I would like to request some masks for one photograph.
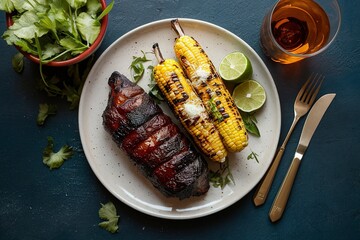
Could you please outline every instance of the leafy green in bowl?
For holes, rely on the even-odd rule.
[[[6,11],[7,23],[8,28],[1,37],[10,45],[13,45],[29,59],[37,63],[45,64],[49,66],[59,67],[68,66],[80,62],[95,52],[100,45],[105,35],[108,23],[108,14],[113,6],[114,0],[106,7],[106,0],[5,0],[1,0],[0,9]]]

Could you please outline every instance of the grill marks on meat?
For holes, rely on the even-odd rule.
[[[185,189],[182,193],[184,195],[190,195],[194,192],[200,192],[204,193],[208,191],[209,186],[207,174],[200,174],[203,170],[201,165],[197,164],[197,162],[192,160],[196,157],[193,152],[185,151],[181,153],[176,155],[171,159],[158,167],[154,171],[154,175],[156,178],[156,182],[160,185],[157,187],[167,194],[170,194],[167,189],[171,189],[176,192]],[[196,182],[193,183],[193,176],[199,176]]]
[[[186,137],[181,133],[179,129],[142,88],[128,80],[124,75],[114,72],[109,79],[108,83],[111,88],[107,106],[103,114],[103,124],[107,132],[111,134],[113,139],[128,155],[137,165],[151,182],[157,188],[165,195],[171,197],[177,197],[181,199],[206,193],[209,189],[208,172],[207,164],[203,158],[195,151]]]

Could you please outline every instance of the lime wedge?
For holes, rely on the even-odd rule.
[[[237,51],[238,52],[234,52],[230,53],[223,58],[220,63],[219,68],[219,73],[222,79],[226,81],[230,81],[235,84],[245,80],[248,80],[251,76],[253,72],[252,66],[251,63],[247,57],[242,53]]]
[[[249,80],[242,83],[241,83],[234,88],[232,96],[236,105],[241,111],[246,112],[252,112],[257,110],[261,108],[265,102],[266,100],[266,94],[264,88],[257,81],[253,80]]]

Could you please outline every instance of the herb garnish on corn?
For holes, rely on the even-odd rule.
[[[216,129],[207,112],[204,105],[193,89],[185,75],[179,63],[172,59],[163,59],[158,44],[154,44],[153,49],[158,60],[159,64],[154,67],[154,77],[161,91],[166,98],[171,107],[180,120],[183,125],[190,134],[197,145],[208,158],[214,161],[223,162],[227,156],[227,152],[223,144],[219,133]]]
[[[192,85],[203,102],[209,113],[210,113],[215,125],[222,136],[224,144],[229,151],[234,152],[238,152],[245,148],[248,144],[248,138],[246,130],[240,114],[230,94],[216,70],[213,64],[198,42],[192,37],[185,35],[177,19],[171,21],[172,27],[178,35],[174,45],[175,54],[188,77]],[[218,116],[220,112],[221,117]]]

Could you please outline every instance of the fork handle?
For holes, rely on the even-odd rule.
[[[272,206],[269,213],[270,220],[273,222],[278,221],[282,216],[285,210],[292,188],[298,169],[300,165],[301,161],[300,159],[295,157],[292,162],[287,173],[277,194],[275,198]]]
[[[263,204],[265,202],[270,189],[277,170],[285,149],[283,146],[281,146],[269,169],[266,173],[262,181],[259,185],[255,192],[253,199],[255,206],[259,206]]]
[[[280,162],[282,158],[283,154],[285,150],[285,147],[295,127],[301,116],[295,113],[295,116],[288,132],[280,148],[269,169],[264,176],[262,181],[259,186],[255,192],[253,199],[255,206],[259,206],[263,204],[266,200],[268,194],[274,178]]]

